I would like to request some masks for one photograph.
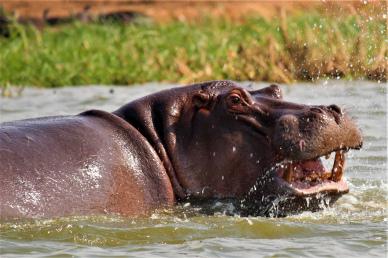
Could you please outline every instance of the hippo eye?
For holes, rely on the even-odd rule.
[[[235,113],[238,112],[242,112],[244,111],[244,107],[247,105],[245,100],[239,93],[233,92],[227,96],[226,103],[231,112]]]
[[[239,96],[235,95],[234,95],[230,97],[231,103],[235,105],[242,103],[241,102],[241,100]]]

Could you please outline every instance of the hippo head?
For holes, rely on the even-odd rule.
[[[345,153],[350,149],[359,149],[362,144],[361,133],[351,119],[337,105],[323,106],[311,106],[283,101],[281,89],[276,84],[259,90],[249,91],[229,81],[213,81],[160,92],[130,103],[115,112],[134,125],[151,143],[163,161],[168,173],[178,200],[190,199],[195,200],[233,199],[239,201],[241,214],[279,216],[306,210],[314,211],[323,208],[322,204],[331,204],[343,194],[348,192],[348,187],[343,177],[344,171]],[[333,168],[325,168],[320,159],[332,153],[335,157]]]

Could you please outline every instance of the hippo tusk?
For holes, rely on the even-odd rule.
[[[284,180],[289,183],[292,181],[293,169],[292,162],[288,162],[290,163],[287,163],[285,171],[283,175]]]
[[[334,164],[332,170],[331,176],[331,180],[335,181],[336,182],[340,181],[343,175],[344,168],[345,164],[345,156],[343,151],[337,151],[335,155],[335,159]]]

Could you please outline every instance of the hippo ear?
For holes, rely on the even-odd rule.
[[[197,93],[193,96],[192,103],[193,103],[195,107],[200,108],[207,108],[209,106],[210,98],[209,94],[201,91]]]
[[[272,84],[269,86],[256,91],[251,92],[251,94],[259,94],[266,95],[273,98],[279,99],[283,99],[283,94],[281,89],[278,85]]]

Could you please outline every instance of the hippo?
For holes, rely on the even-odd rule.
[[[167,209],[184,202],[198,203],[217,200],[230,200],[236,204],[236,212],[242,215],[273,216],[284,216],[305,211],[316,211],[322,209],[322,204],[330,205],[350,190],[344,177],[345,153],[351,149],[361,149],[363,136],[354,121],[337,105],[305,105],[284,101],[281,89],[276,84],[257,90],[249,90],[231,81],[210,81],[157,92],[131,102],[111,113],[99,110],[91,110],[72,116],[58,116],[38,118],[2,123],[0,127],[0,218],[40,218],[83,215],[116,214],[129,217],[147,216],[159,209]],[[334,157],[333,168],[326,168],[322,162],[322,158],[332,153]]]

